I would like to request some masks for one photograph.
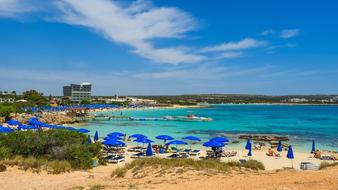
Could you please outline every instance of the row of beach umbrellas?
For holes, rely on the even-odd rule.
[[[72,131],[76,131],[80,133],[89,133],[90,131],[90,130],[82,128],[78,129],[78,128],[62,126],[60,125],[55,125],[47,124],[38,120],[38,118],[34,117],[33,117],[28,120],[28,124],[27,125],[23,125],[22,123],[17,120],[12,119],[7,121],[6,123],[9,125],[13,126],[17,126],[17,130],[37,130],[41,128],[41,127],[53,129],[63,129]],[[13,132],[14,130],[9,128],[3,127],[1,128],[0,129],[0,133],[4,133]]]

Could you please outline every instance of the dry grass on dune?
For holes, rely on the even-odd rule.
[[[233,168],[246,168],[254,170],[264,170],[264,166],[261,162],[254,160],[248,160],[246,163],[242,164],[238,162],[234,161],[230,162],[221,162],[214,160],[204,160],[182,159],[174,159],[152,158],[147,159],[143,159],[135,160],[129,163],[122,167],[118,168],[112,172],[111,177],[124,177],[129,170],[130,170],[134,173],[137,171],[147,167],[157,168],[160,167],[164,169],[173,168],[179,168],[190,169],[201,170],[205,169],[207,170],[211,170],[224,173],[229,172]]]

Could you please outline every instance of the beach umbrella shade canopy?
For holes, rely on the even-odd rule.
[[[249,150],[249,147],[251,143],[249,138],[248,140],[247,138],[247,140],[246,144],[245,149]]]
[[[124,136],[126,135],[120,132],[111,132],[113,133],[109,133],[108,136]]]
[[[19,121],[11,119],[12,120],[8,120],[7,123],[7,124],[12,125],[21,125],[21,123]]]
[[[197,137],[193,136],[188,136],[181,138],[183,139],[193,141],[201,141],[201,139]]]
[[[144,135],[140,134],[132,134],[134,135],[130,135],[129,138],[148,138]]]
[[[167,140],[173,140],[174,138],[170,136],[166,135],[162,135],[154,137],[157,139],[166,141]]]
[[[112,139],[104,141],[101,143],[107,146],[125,146],[125,143],[117,140],[110,140]]]
[[[23,129],[24,130],[37,129],[39,129],[39,127],[30,125],[22,125],[18,127],[19,130]]]
[[[144,138],[137,138],[139,139],[135,139],[134,142],[141,143],[147,144],[146,143],[148,144],[154,142],[152,140]]]
[[[192,146],[192,141],[201,141],[201,139],[197,137],[193,136],[188,136],[184,137],[182,139],[191,141],[190,142],[190,150]]]
[[[213,148],[217,148],[224,147],[224,144],[220,142],[214,141],[210,141],[206,142],[202,145],[204,146]]]
[[[108,136],[103,138],[105,140],[123,140],[121,137],[117,136]]]
[[[92,142],[89,134],[88,137],[87,144],[91,144]]]
[[[169,145],[174,145],[172,144],[177,145],[187,145],[188,143],[183,141],[177,140],[173,140],[175,141],[171,141],[165,144],[168,146]]]
[[[82,133],[86,133],[90,132],[90,130],[82,128],[81,128],[77,130],[78,132]]]
[[[77,129],[73,127],[65,127],[66,130],[73,131],[77,131]]]
[[[99,140],[98,131],[96,131],[94,137],[94,141],[98,141]]]
[[[287,156],[287,158],[291,160],[292,167],[293,169],[293,161],[292,161],[294,158],[293,150],[291,144],[288,149]]]
[[[0,133],[8,133],[13,132],[13,129],[8,128],[1,126],[0,127]]]
[[[314,153],[316,151],[315,144],[315,140],[312,140],[312,146],[311,153]]]
[[[288,149],[287,156],[288,159],[294,159],[294,156],[292,146],[290,145]]]
[[[223,143],[229,142],[229,139],[225,137],[215,137],[209,140],[210,141],[215,141]]]
[[[283,146],[282,148],[282,143],[283,142],[279,141],[277,149],[278,152],[282,152]]]
[[[248,144],[247,150],[248,148],[248,154],[247,154],[249,157],[252,156],[252,145],[250,141]]]
[[[153,154],[152,150],[151,143],[148,143],[148,145],[146,151],[146,156],[152,156]]]

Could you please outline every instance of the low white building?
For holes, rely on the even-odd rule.
[[[0,97],[0,103],[14,103],[15,102],[15,98],[4,97]]]
[[[296,103],[308,102],[308,100],[304,98],[292,98],[287,101],[291,102]]]

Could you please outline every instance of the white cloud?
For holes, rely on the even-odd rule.
[[[201,50],[203,52],[211,52],[228,51],[232,51],[241,50],[258,47],[266,46],[269,43],[266,41],[262,41],[250,38],[246,38],[242,40],[237,42],[232,42],[224,43],[219,45],[206,47]]]
[[[35,9],[32,5],[30,0],[0,0],[0,16],[7,17],[15,17],[19,15],[20,14],[27,13],[32,11]]]
[[[298,36],[300,34],[300,30],[298,29],[285,29],[281,31],[281,33],[280,37],[286,39]]]
[[[80,0],[62,0],[56,4],[62,13],[61,17],[59,21],[74,25],[81,25],[92,29],[103,35],[108,39],[114,42],[125,44],[130,46],[135,50],[132,52],[149,59],[158,62],[173,64],[196,62],[204,60],[204,56],[195,54],[187,50],[183,50],[176,47],[167,47],[159,48],[155,47],[153,40],[160,38],[182,38],[186,32],[193,30],[196,26],[196,21],[188,14],[176,8],[162,7],[153,7],[150,3],[143,1],[138,1],[125,6],[119,4],[115,1],[105,0]]]
[[[276,31],[271,29],[270,30],[266,30],[260,33],[262,34],[259,35],[266,36],[271,35],[276,33]]]
[[[254,68],[245,68],[247,69],[220,66],[216,66],[208,64],[204,64],[197,67],[193,68],[178,69],[172,70],[153,72],[138,73],[133,75],[133,77],[141,79],[160,79],[183,80],[210,80],[215,79],[219,80],[223,78],[245,76],[253,74],[257,74],[265,71],[271,67],[269,66],[265,66]]]
[[[228,59],[233,58],[238,58],[242,56],[242,53],[240,52],[225,52],[221,54],[220,58],[230,58]]]

